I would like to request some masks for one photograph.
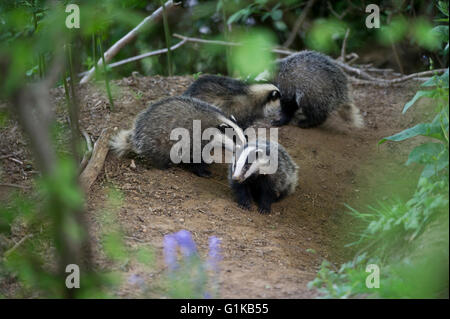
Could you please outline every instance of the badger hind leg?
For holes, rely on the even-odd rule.
[[[326,120],[328,116],[328,112],[325,111],[318,107],[309,107],[303,109],[303,113],[301,114],[296,115],[297,123],[297,125],[301,128],[311,128],[316,127],[324,123]]]
[[[360,128],[364,127],[364,122],[359,110],[353,103],[349,102],[342,105],[341,106],[338,111],[339,116],[345,121],[345,122],[350,123],[356,128]]]

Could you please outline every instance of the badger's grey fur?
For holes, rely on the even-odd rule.
[[[220,129],[225,125],[234,129],[240,140],[245,140],[242,130],[231,120],[227,118],[225,114],[215,107],[197,99],[188,97],[170,97],[159,101],[151,105],[144,111],[138,115],[131,129],[121,131],[111,140],[110,144],[113,150],[120,156],[130,152],[133,152],[145,158],[150,160],[153,165],[159,168],[167,168],[172,162],[170,156],[171,148],[177,141],[170,139],[172,130],[178,128],[184,128],[188,130],[190,135],[191,141],[190,146],[191,162],[190,167],[194,173],[200,176],[205,176],[210,175],[205,163],[192,163],[193,145],[193,120],[200,120],[202,131],[208,128],[216,128]],[[202,140],[201,145],[202,149],[209,141]],[[228,138],[232,143],[232,139]]]
[[[274,141],[260,140],[256,140],[245,145],[242,150],[229,166],[229,181],[237,202],[239,206],[246,209],[250,209],[252,197],[257,204],[259,213],[270,213],[272,203],[277,201],[294,192],[298,181],[298,167],[287,152],[281,145]],[[268,173],[264,171],[268,164],[268,158],[273,160],[275,155],[278,155],[278,165],[275,173]],[[253,162],[249,160],[253,154]]]
[[[217,107],[229,116],[233,116],[236,118],[238,125],[244,129],[251,125],[255,119],[264,117],[264,111],[270,108],[280,108],[280,94],[279,89],[272,84],[248,84],[242,81],[223,76],[209,75],[199,77],[195,82],[193,82],[190,86],[182,95],[198,98]]]
[[[294,117],[297,125],[303,128],[315,127],[323,123],[332,111],[337,110],[339,115],[347,122],[351,122],[354,127],[363,127],[363,121],[358,108],[353,103],[349,95],[348,82],[346,76],[343,72],[332,59],[325,55],[314,51],[302,51],[279,61],[278,66],[278,72],[275,79],[275,83],[281,92],[281,119],[273,123],[278,126],[288,124]]]

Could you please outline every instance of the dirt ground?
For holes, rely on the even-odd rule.
[[[343,245],[351,240],[351,220],[346,213],[345,203],[357,208],[364,208],[368,197],[384,197],[392,185],[388,183],[408,171],[402,166],[410,149],[406,143],[377,145],[377,141],[419,121],[416,113],[401,114],[402,107],[415,93],[417,84],[411,83],[400,87],[379,88],[370,86],[354,86],[352,93],[356,105],[361,109],[366,125],[364,129],[356,130],[348,127],[336,116],[332,116],[321,128],[303,129],[290,125],[279,128],[279,140],[299,166],[299,185],[294,194],[275,204],[270,215],[260,215],[255,207],[250,211],[241,210],[234,201],[226,177],[226,165],[214,164],[212,178],[200,178],[178,167],[162,171],[135,160],[136,168],[132,167],[130,158],[120,159],[109,153],[104,169],[87,196],[88,215],[96,249],[96,263],[99,267],[119,271],[125,279],[137,274],[146,280],[150,287],[148,297],[162,297],[160,280],[164,272],[162,245],[163,235],[185,229],[191,232],[202,256],[207,254],[209,236],[214,235],[222,239],[223,260],[220,275],[220,296],[226,298],[315,298],[314,293],[307,289],[307,283],[314,278],[323,259],[338,263],[346,260],[348,252],[343,251]],[[101,85],[88,85],[80,88],[81,107],[80,124],[95,140],[104,127],[128,128],[137,114],[153,101],[182,93],[192,81],[192,77],[130,77],[114,82],[115,110],[110,112],[107,97]],[[123,232],[126,245],[133,248],[145,246],[154,247],[156,262],[150,270],[134,262],[119,266],[110,262],[101,252],[99,219],[108,201],[108,188],[112,184],[123,193],[123,203],[115,213]],[[1,130],[0,156],[17,152],[14,156],[19,162],[6,158],[1,159],[2,171],[1,182],[30,186],[34,173],[30,155],[25,149],[26,141],[20,138],[20,131],[14,121]],[[125,280],[125,284],[114,294],[120,297],[138,297],[142,291]],[[63,89],[55,89],[52,93],[55,107],[64,106]],[[65,113],[61,111],[57,113],[60,121],[65,122]],[[7,187],[0,187],[0,195],[8,191]]]

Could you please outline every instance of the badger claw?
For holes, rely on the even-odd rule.
[[[241,203],[238,203],[238,207],[245,210],[250,210],[251,208],[251,203],[249,202],[245,202]]]
[[[258,212],[261,214],[269,214],[271,213],[271,209],[270,208],[262,207],[258,207]]]

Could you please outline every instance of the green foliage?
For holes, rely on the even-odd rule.
[[[272,34],[268,32],[259,30],[255,30],[250,34],[245,33],[243,34],[235,34],[231,37],[236,41],[234,42],[242,43],[242,46],[236,46],[231,49],[231,62],[233,73],[242,77],[246,78],[247,76],[254,77],[268,68],[269,71],[273,69],[273,56],[269,49],[274,46],[274,42]],[[256,55],[259,59],[254,59]]]
[[[339,46],[337,41],[343,38],[345,34],[346,30],[346,25],[341,21],[334,19],[319,19],[314,22],[313,28],[309,31],[306,41],[307,45],[312,49],[323,52],[327,53],[331,53],[338,52],[340,46]]]
[[[423,96],[428,98],[435,114],[433,120],[428,123],[420,123],[391,136],[383,138],[379,144],[389,141],[398,142],[420,136],[427,137],[427,141],[421,143],[410,152],[406,165],[422,165],[423,169],[413,196],[407,201],[398,200],[389,202],[378,202],[376,207],[369,206],[371,213],[362,213],[348,206],[353,217],[365,226],[357,241],[348,245],[360,247],[353,261],[344,264],[338,269],[328,262],[324,262],[315,279],[308,286],[318,290],[324,298],[344,298],[358,296],[381,298],[427,298],[448,297],[448,277],[449,173],[449,68],[441,76],[435,75],[429,80],[422,84],[422,89],[404,106],[403,113],[408,112]],[[448,26],[440,26],[433,28],[423,21],[417,23],[414,32],[420,45],[430,48],[439,46],[439,43],[446,43],[447,52],[442,52],[448,55]],[[365,282],[368,275],[365,268],[367,264],[377,264],[380,268],[380,287],[376,289],[368,289]],[[403,26],[400,28],[391,26],[381,31],[387,42],[398,40],[406,30]],[[448,5],[439,2],[439,10],[448,17]],[[405,24],[399,20],[392,24]]]

